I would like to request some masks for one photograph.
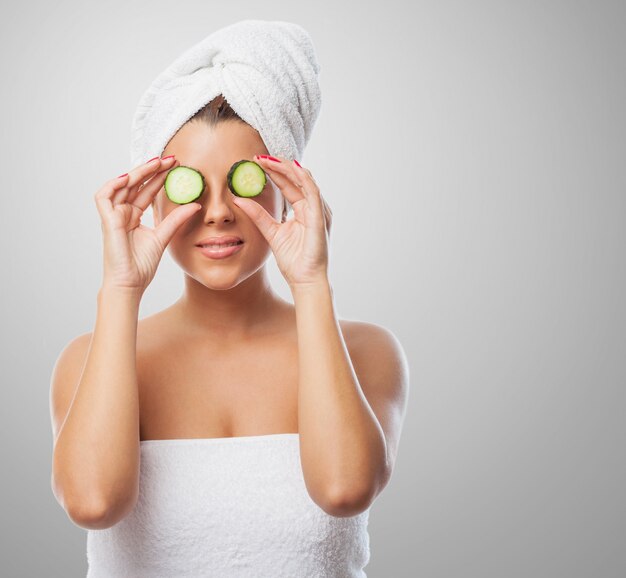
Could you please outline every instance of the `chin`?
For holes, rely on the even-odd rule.
[[[192,275],[197,281],[206,287],[213,290],[228,290],[234,288],[244,280],[238,275],[234,273],[230,274],[223,271],[215,270],[213,271],[205,271],[199,272],[195,275]]]

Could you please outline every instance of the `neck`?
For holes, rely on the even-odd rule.
[[[217,337],[223,340],[235,340],[243,338],[267,327],[269,323],[277,318],[279,312],[284,311],[287,303],[275,293],[270,284],[265,265],[254,274],[232,288],[226,289],[211,289],[186,274],[183,294],[174,307],[186,329],[204,336]]]

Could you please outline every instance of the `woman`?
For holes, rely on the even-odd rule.
[[[374,324],[336,319],[328,270],[328,245],[332,215],[310,170],[291,157],[275,154],[272,130],[288,113],[268,125],[246,122],[221,91],[190,117],[157,137],[145,124],[158,115],[135,117],[134,132],[162,149],[160,155],[105,183],[95,196],[104,235],[104,267],[94,331],[75,338],[65,347],[55,365],[51,388],[51,407],[54,435],[52,491],[75,524],[88,529],[89,576],[364,576],[369,557],[368,508],[388,482],[393,470],[408,393],[408,369],[402,348],[391,332]],[[138,321],[139,304],[166,247],[185,274],[184,296],[163,311]],[[168,172],[180,165],[192,167],[205,177],[205,189],[196,201],[181,206],[169,200],[163,187]],[[269,178],[261,195],[242,199],[231,192],[225,178],[232,164],[245,158],[259,164]],[[249,37],[250,27],[263,28],[276,43],[286,29],[285,43],[304,30],[288,23],[246,21],[227,27],[228,39]],[[265,265],[271,252],[291,291],[294,304],[282,300],[270,286]],[[300,154],[317,114],[286,90],[294,108],[309,122],[292,141]],[[139,221],[148,206],[153,206],[154,230]],[[258,38],[245,54],[253,58],[263,49]],[[216,242],[241,240],[230,248],[212,247]],[[141,139],[134,140],[134,151],[150,150]],[[233,52],[233,62],[240,62],[242,52]],[[240,104],[248,119],[256,116]],[[295,218],[286,220],[290,206]],[[304,47],[302,35],[295,49]],[[180,86],[189,87],[189,75]]]

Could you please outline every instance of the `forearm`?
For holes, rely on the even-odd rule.
[[[61,489],[66,507],[71,507],[78,511],[106,510],[127,507],[138,491],[139,451],[139,409],[136,367],[136,339],[140,297],[129,293],[102,288],[98,293],[96,322],[84,369],[70,409],[57,438],[53,458],[54,483]]]
[[[309,490],[323,500],[339,502],[355,497],[371,495],[384,478],[386,465],[386,446],[384,433],[359,384],[336,316],[330,283],[326,281],[304,288],[292,288],[296,312],[299,358],[298,416],[303,467]]]

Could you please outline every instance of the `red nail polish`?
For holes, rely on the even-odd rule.
[[[161,160],[166,160],[170,158],[173,158],[175,155],[172,154],[162,158]]]
[[[125,174],[120,175],[117,177],[115,178],[121,178],[129,174],[127,173],[123,173]]]
[[[146,162],[145,164],[147,164],[159,158],[159,156],[157,156],[147,161]]]
[[[278,159],[272,156],[268,156],[265,158],[269,158],[267,159],[277,162],[281,162],[280,159]]]
[[[298,161],[296,160],[298,159],[293,159],[295,164],[299,167],[302,168],[302,167]]]

